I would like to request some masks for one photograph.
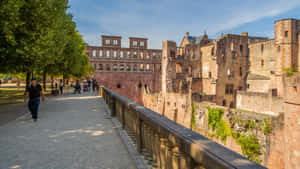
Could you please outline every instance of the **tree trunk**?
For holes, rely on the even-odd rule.
[[[26,75],[26,86],[25,86],[26,88],[26,90],[29,85],[30,84],[30,80],[31,72],[27,72]]]
[[[43,71],[43,86],[45,92],[46,90],[46,71]]]
[[[53,85],[53,80],[54,78],[52,74],[51,77],[51,87],[52,91],[54,86]]]

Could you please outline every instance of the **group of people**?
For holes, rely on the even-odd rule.
[[[42,97],[42,101],[46,100],[45,99],[43,91],[41,86],[38,82],[37,84],[36,78],[32,78],[31,83],[26,89],[24,102],[27,102],[29,110],[30,110],[32,117],[32,118],[35,123],[38,119],[38,112],[40,101],[41,100],[40,97]],[[94,92],[95,91],[98,89],[98,84],[95,78],[91,80],[84,81],[87,83],[87,86],[83,85],[88,89],[86,90],[91,91],[91,85]],[[73,87],[74,87],[74,93],[81,93],[81,87],[80,80],[76,80],[75,86],[74,84],[73,86],[73,81],[70,82],[70,86]],[[63,80],[60,80],[59,87],[60,93],[63,94],[64,83]],[[56,80],[55,82],[55,86],[57,90],[58,87],[58,84]]]

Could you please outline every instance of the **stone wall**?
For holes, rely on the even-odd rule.
[[[283,112],[284,112],[284,100],[275,96],[272,96],[272,92],[267,93],[249,92],[242,91],[238,91],[237,94],[237,103],[236,108],[245,110],[252,111],[260,113],[269,114],[277,114]]]

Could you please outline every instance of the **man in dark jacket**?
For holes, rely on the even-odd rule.
[[[27,88],[26,90],[26,94],[24,102],[25,101],[26,103],[29,97],[28,106],[30,111],[32,115],[34,122],[36,122],[38,118],[38,111],[40,102],[40,98],[42,95],[42,101],[44,101],[44,96],[41,85],[37,83],[36,79],[34,78],[32,78],[31,83]]]

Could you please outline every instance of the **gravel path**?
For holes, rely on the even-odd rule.
[[[31,120],[29,114],[24,115],[16,120],[0,126],[0,169],[16,169],[20,168],[25,169],[135,169],[134,165],[128,153],[120,139],[110,119],[108,119],[104,107],[102,98],[85,94],[86,95],[71,95],[64,97],[59,97],[53,98],[41,104],[39,116],[40,120],[36,123]]]

